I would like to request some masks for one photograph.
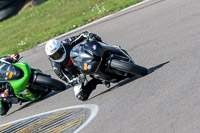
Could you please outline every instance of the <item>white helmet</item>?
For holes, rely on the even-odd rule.
[[[50,40],[46,43],[45,47],[45,51],[46,53],[49,57],[51,59],[54,61],[59,62],[61,62],[65,59],[66,55],[66,51],[63,45],[60,41],[53,39],[51,40]]]

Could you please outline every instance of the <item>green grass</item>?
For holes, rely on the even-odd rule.
[[[42,5],[32,8],[30,7],[25,10],[19,14],[7,20],[0,23],[0,56],[24,51],[30,49],[34,47],[40,43],[44,42],[54,37],[74,29],[83,25],[97,18],[104,16],[122,9],[139,2],[144,0],[49,0]]]

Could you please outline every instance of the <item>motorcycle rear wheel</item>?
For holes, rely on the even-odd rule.
[[[37,79],[36,77],[35,83],[42,86],[45,86],[53,90],[60,91],[62,91],[66,89],[66,85],[62,82],[58,80],[54,79],[47,75],[43,74],[37,74]]]
[[[139,65],[128,62],[121,60],[116,59],[112,59],[111,64],[110,62],[110,67],[114,69],[128,73],[134,74],[138,74],[144,76],[148,74],[148,69],[142,66],[139,66]]]

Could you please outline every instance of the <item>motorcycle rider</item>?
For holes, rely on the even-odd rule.
[[[70,58],[70,52],[73,47],[83,41],[87,39],[92,40],[94,39],[98,41],[102,42],[101,37],[93,33],[86,31],[76,36],[73,36],[62,41],[61,42],[58,40],[53,39],[48,41],[45,46],[45,51],[49,59],[54,72],[59,78],[63,80],[69,84],[74,87],[74,91],[75,95],[79,100],[83,101],[87,100],[93,90],[96,88],[97,84],[101,84],[102,82],[103,81],[93,78],[88,82],[84,86],[84,79],[83,75],[81,75],[77,68],[74,66]]]
[[[12,92],[12,90],[10,88],[9,84],[5,82],[1,82],[3,83],[0,83],[0,115],[6,115],[8,111],[11,108],[12,104],[7,102],[6,103],[6,98],[8,98]],[[0,64],[1,62],[14,63],[18,62],[20,56],[17,52],[16,54],[8,55],[9,56],[4,56],[0,58]]]

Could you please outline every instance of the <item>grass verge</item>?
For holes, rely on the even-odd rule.
[[[129,6],[138,3],[144,0],[49,0],[42,5],[32,8],[30,7],[19,13],[18,15],[0,23],[0,56],[15,53],[19,53],[26,50],[30,49],[34,47],[38,44],[48,40],[54,37],[74,29],[83,25],[93,20],[102,16],[105,16],[112,13],[120,10]]]

